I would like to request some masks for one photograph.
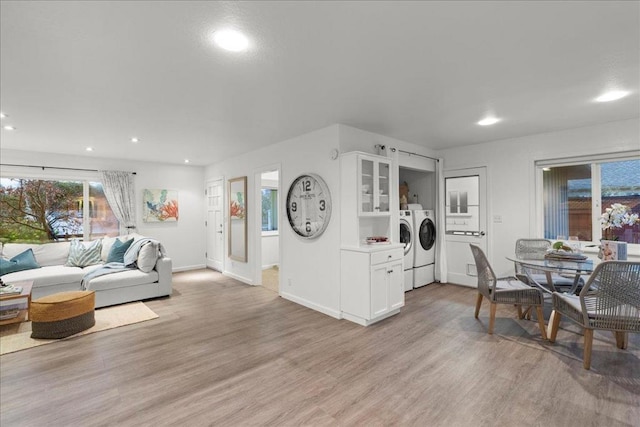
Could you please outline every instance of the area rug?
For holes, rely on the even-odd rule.
[[[160,317],[142,302],[135,302],[127,304],[109,307],[101,308],[95,310],[95,325],[84,331],[66,338],[64,340],[76,337],[110,329],[154,319]],[[42,345],[60,341],[59,339],[33,339],[30,337],[31,331],[31,322],[24,322],[17,324],[5,325],[0,327],[0,355],[14,352]]]

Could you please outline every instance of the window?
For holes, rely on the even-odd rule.
[[[80,238],[91,240],[104,236],[115,236],[119,234],[119,224],[105,198],[101,183],[85,181],[29,179],[23,178],[0,178],[0,240],[6,242],[19,241],[23,242],[67,240],[73,238]]]
[[[640,160],[633,159],[605,160],[558,166],[538,164],[542,171],[542,188],[544,219],[544,238],[555,239],[559,236],[577,236],[582,241],[598,241],[602,238],[622,241],[632,244],[640,244],[640,223],[602,230],[600,218],[606,209],[617,203],[628,206],[630,213],[640,214]]]
[[[262,231],[278,231],[278,193],[277,189],[269,188],[262,188]]]

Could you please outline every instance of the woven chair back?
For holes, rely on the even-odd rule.
[[[517,259],[544,259],[547,250],[551,248],[551,241],[544,239],[518,239],[516,242],[515,252]]]
[[[640,332],[640,262],[610,261],[599,264],[580,294],[580,298],[584,317],[584,324],[596,329],[603,329],[625,331]]]
[[[490,291],[495,289],[495,285],[497,280],[494,272],[481,248],[470,243],[470,247],[475,261],[477,273],[477,281],[478,291],[486,297],[491,299],[491,293]]]

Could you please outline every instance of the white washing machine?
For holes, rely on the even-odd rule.
[[[404,244],[404,288],[405,292],[413,289],[414,281],[414,273],[413,271],[415,238],[413,220],[413,212],[409,210],[402,210],[400,213],[399,225],[400,229],[400,242]]]
[[[434,211],[430,210],[413,210],[414,238],[414,253],[413,272],[414,276],[413,287],[416,288],[435,282],[435,252],[436,232]]]

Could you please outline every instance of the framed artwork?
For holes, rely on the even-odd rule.
[[[179,191],[162,189],[143,189],[143,222],[177,222],[179,217],[178,192]]]
[[[246,198],[247,192],[247,177],[232,178],[228,181],[229,207],[229,223],[228,236],[229,258],[241,262],[247,262],[247,202]]]

